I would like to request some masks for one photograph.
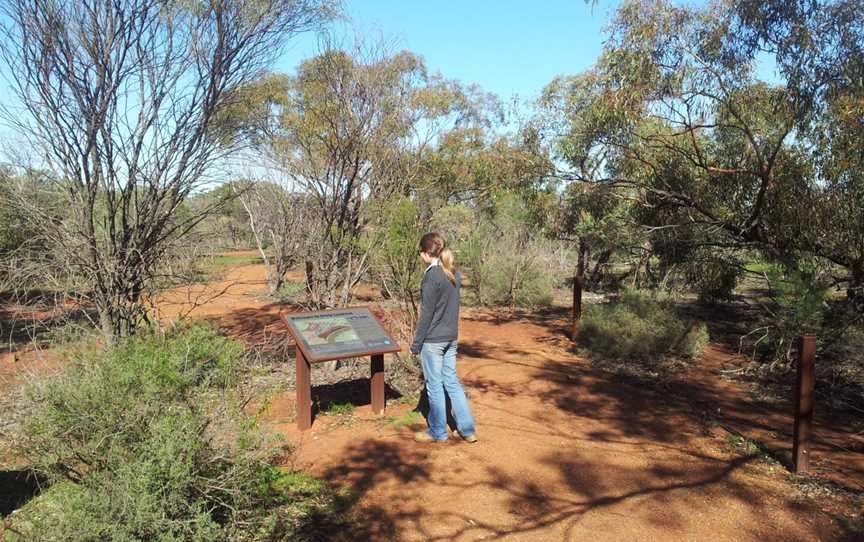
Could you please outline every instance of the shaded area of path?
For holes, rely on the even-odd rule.
[[[765,460],[764,455],[724,445],[725,439],[706,430],[706,415],[783,452],[792,420],[784,411],[752,403],[744,386],[719,379],[719,367],[731,355],[713,346],[705,360],[662,389],[597,371],[571,351],[564,310],[552,310],[533,315],[508,317],[480,311],[466,311],[462,324],[460,373],[468,389],[480,429],[481,442],[474,446],[454,441],[441,445],[420,445],[410,440],[412,430],[373,416],[365,404],[348,417],[320,416],[310,432],[298,433],[293,422],[293,391],[278,394],[267,419],[298,446],[286,465],[310,471],[348,490],[347,506],[353,520],[350,528],[327,533],[336,540],[647,540],[670,541],[680,540],[853,541],[857,536],[789,484],[783,467]],[[163,304],[166,318],[185,310],[192,301],[210,300],[191,311],[192,318],[213,319],[228,333],[253,346],[285,343],[278,315],[283,306],[264,297],[263,265],[230,268],[221,282],[177,292]],[[817,406],[817,440],[814,463],[820,475],[838,476],[837,483],[853,490],[863,479],[860,436],[822,420]],[[320,388],[319,392],[333,403],[351,399],[362,404],[363,381]],[[387,416],[400,418],[414,405],[389,403]],[[292,363],[285,351],[284,377],[290,385]]]
[[[782,467],[765,461],[762,453],[749,453],[721,447],[722,441],[706,433],[692,411],[676,398],[593,371],[588,364],[557,344],[550,316],[531,321],[500,320],[480,312],[463,319],[460,373],[469,391],[482,441],[474,446],[454,441],[440,445],[419,445],[410,440],[411,431],[366,418],[349,427],[332,426],[324,419],[310,433],[298,434],[288,425],[279,426],[300,446],[292,463],[351,490],[355,525],[350,534],[335,533],[336,539],[469,540],[758,540],[765,541],[856,540],[854,535],[806,499],[799,498],[783,479]],[[410,407],[396,406],[387,411],[396,414]]]

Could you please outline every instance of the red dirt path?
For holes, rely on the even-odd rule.
[[[792,422],[785,413],[753,408],[743,387],[720,379],[715,373],[731,356],[714,345],[681,381],[686,387],[668,395],[625,382],[598,371],[570,351],[570,342],[563,337],[565,321],[551,317],[503,319],[481,311],[465,311],[461,328],[459,368],[477,418],[481,442],[472,446],[455,440],[443,445],[422,445],[411,441],[412,428],[398,428],[371,414],[368,405],[359,407],[351,420],[320,415],[309,432],[299,433],[293,423],[293,393],[276,399],[269,414],[273,425],[298,446],[290,466],[302,468],[351,490],[356,529],[341,539],[470,540],[493,538],[511,540],[763,540],[768,541],[855,540],[837,521],[787,483],[784,467],[766,461],[761,453],[746,453],[726,445],[725,431],[706,432],[695,410],[710,408],[724,425],[783,448],[789,442],[781,438]],[[233,269],[225,280],[236,282],[227,296],[207,305],[201,316],[216,318],[225,329],[251,343],[265,341],[282,333],[278,317],[280,307],[254,296],[263,291],[263,271],[259,265]],[[836,473],[851,487],[864,480],[864,457],[819,445],[817,467]],[[847,448],[862,445],[861,437],[822,425],[817,437],[845,442]],[[386,415],[397,417],[412,409],[413,405],[389,405]]]
[[[481,311],[464,311],[461,330],[459,371],[468,392],[478,425],[479,443],[414,444],[410,428],[398,428],[361,405],[350,419],[318,415],[311,431],[299,433],[292,422],[293,392],[277,398],[267,416],[272,424],[298,446],[289,463],[350,490],[354,529],[336,536],[344,540],[432,540],[715,541],[856,541],[825,503],[804,498],[787,480],[786,470],[757,453],[747,453],[727,445],[724,430],[706,431],[698,412],[719,407],[718,420],[782,448],[791,423],[785,413],[752,408],[742,387],[717,379],[716,369],[730,357],[716,346],[681,380],[687,387],[665,394],[600,372],[571,352],[563,333],[565,322],[555,316],[506,319]],[[281,307],[265,298],[262,266],[231,267],[224,281],[173,294],[163,302],[164,317],[184,311],[189,299],[223,293],[192,312],[192,316],[215,319],[223,329],[251,344],[271,341],[284,333],[277,316]],[[864,481],[864,457],[861,437],[821,422],[814,464],[852,489]],[[412,409],[413,405],[389,404],[386,416],[399,416]],[[830,445],[843,443],[846,453]]]

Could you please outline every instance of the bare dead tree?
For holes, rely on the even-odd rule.
[[[311,252],[310,247],[315,220],[311,203],[304,193],[294,191],[289,183],[271,180],[261,180],[235,184],[238,196],[247,214],[251,231],[265,265],[268,285],[271,294],[277,294],[284,284],[286,273],[300,262],[304,255]]]
[[[196,211],[185,206],[186,197],[198,187],[218,180],[218,166],[241,144],[217,124],[220,109],[229,105],[233,91],[257,77],[292,35],[316,27],[334,14],[331,0],[214,0],[198,3],[151,0],[84,0],[78,3],[55,0],[3,0],[4,25],[0,47],[17,100],[4,103],[4,118],[41,153],[41,167],[51,173],[51,190],[62,197],[67,212],[62,220],[52,220],[45,211],[23,198],[17,202],[22,212],[45,217],[43,234],[70,274],[87,285],[87,295],[97,310],[101,329],[108,343],[131,333],[147,316],[146,303],[159,283],[159,268],[173,245],[219,203]]]

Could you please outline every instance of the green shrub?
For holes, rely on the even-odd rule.
[[[762,314],[757,328],[743,339],[741,344],[752,344],[753,354],[769,362],[770,371],[786,372],[792,369],[797,351],[797,337],[811,332],[824,337],[835,335],[835,329],[842,331],[843,326],[842,322],[848,321],[849,315],[835,314],[826,320],[828,306],[827,301],[830,291],[829,283],[830,275],[814,267],[804,264],[791,268],[777,267],[766,272],[771,289],[769,302],[762,304]]]
[[[302,299],[306,292],[306,286],[304,282],[299,282],[285,281],[277,294],[280,298],[280,299],[288,301],[296,301]]]
[[[740,268],[733,264],[722,260],[713,258],[703,259],[694,257],[690,264],[686,267],[685,278],[691,289],[697,293],[700,301],[707,303],[715,303],[732,299],[733,293],[741,273]]]
[[[553,278],[532,258],[527,258],[522,254],[512,254],[500,253],[496,256],[491,256],[482,263],[485,280],[483,285],[485,301],[490,304],[517,307],[525,307],[530,308],[550,305],[553,298]]]
[[[345,403],[337,403],[331,404],[325,413],[334,416],[348,416],[353,414],[355,407],[351,402],[347,402]]]
[[[288,492],[277,489],[283,474],[269,465],[272,448],[254,421],[242,413],[233,387],[243,347],[205,327],[194,327],[163,338],[153,335],[132,339],[110,351],[80,355],[59,375],[31,385],[28,391],[35,411],[26,421],[20,452],[51,482],[51,487],[17,515],[18,529],[39,534],[39,540],[250,540],[274,525],[278,507],[287,504]]]
[[[615,301],[602,305],[589,306],[584,315],[580,330],[580,340],[593,353],[612,358],[628,358],[644,360],[670,354],[697,357],[708,341],[707,330],[704,325],[691,328],[675,314],[673,310],[647,293],[638,291],[626,291]]]
[[[709,343],[710,338],[706,324],[700,322],[691,326],[689,330],[684,336],[678,349],[681,354],[691,359],[699,357]]]

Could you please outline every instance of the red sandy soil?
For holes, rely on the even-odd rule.
[[[665,391],[599,371],[571,350],[563,311],[549,316],[504,316],[480,310],[465,310],[462,318],[459,370],[477,420],[480,443],[467,444],[454,437],[446,444],[418,444],[411,439],[413,429],[389,423],[415,406],[389,403],[385,418],[373,416],[367,404],[358,407],[351,417],[317,416],[310,431],[298,432],[293,422],[293,392],[277,397],[265,417],[297,447],[286,465],[308,471],[346,489],[350,495],[354,520],[351,531],[335,535],[341,540],[432,540],[715,541],[859,541],[838,517],[842,507],[834,499],[804,497],[783,466],[727,443],[728,431],[737,431],[782,454],[790,449],[791,418],[785,409],[752,405],[744,385],[720,379],[718,372],[733,356],[712,344],[705,356]],[[285,334],[277,315],[284,308],[266,298],[262,265],[232,267],[220,282],[173,293],[161,303],[164,318],[187,311],[190,299],[210,300],[191,311],[193,317],[214,319],[225,330],[251,345],[283,340]],[[851,491],[860,492],[864,483],[864,437],[817,415],[817,444],[813,451],[814,471]],[[706,412],[721,425],[706,424]],[[0,359],[0,371],[8,370],[9,361]]]

